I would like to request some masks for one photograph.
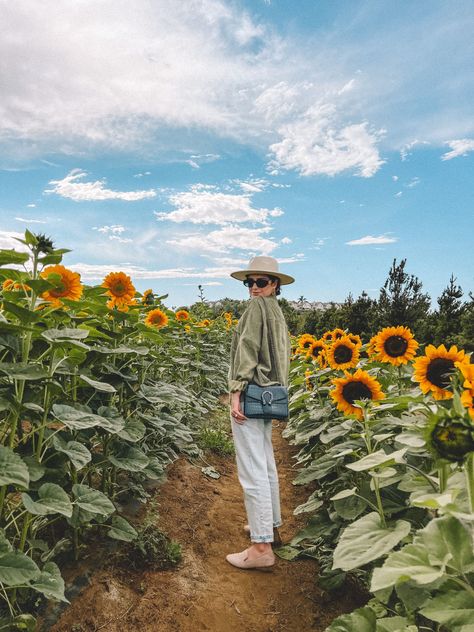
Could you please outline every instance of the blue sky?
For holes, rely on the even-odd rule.
[[[474,289],[472,245],[474,150],[473,82],[472,78],[474,10],[473,2],[317,0],[284,1],[160,0],[62,2],[19,0],[14,3],[0,2],[4,35],[0,47],[0,247],[8,248],[25,228],[52,236],[58,247],[72,248],[63,263],[80,272],[86,283],[97,283],[111,270],[127,271],[140,291],[150,287],[160,294],[169,293],[169,307],[193,303],[200,283],[210,301],[225,296],[245,298],[248,291],[228,276],[256,254],[272,254],[297,281],[282,294],[290,299],[341,300],[364,290],[376,297],[394,258],[406,258],[408,271],[417,275],[435,300],[454,273],[466,294]]]

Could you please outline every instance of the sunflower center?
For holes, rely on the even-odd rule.
[[[429,364],[426,375],[428,381],[440,388],[447,389],[450,385],[450,378],[449,374],[454,368],[454,361],[446,358],[434,358]]]
[[[312,352],[313,357],[317,358],[323,349],[323,347],[321,346],[316,346],[318,347],[313,347]]]
[[[310,340],[306,340],[303,344],[303,348],[308,349],[309,349],[309,348],[312,343],[312,341]]]
[[[408,343],[406,339],[401,336],[395,335],[396,336],[391,336],[385,341],[384,345],[384,349],[387,354],[391,357],[399,357],[404,355],[408,347]]]
[[[342,393],[345,400],[352,405],[355,400],[372,399],[372,392],[369,387],[365,384],[359,381],[351,381],[343,386]]]
[[[120,282],[116,282],[111,290],[114,294],[118,296],[122,296],[126,293],[126,289],[127,289],[124,284]]]
[[[337,364],[343,364],[351,361],[353,356],[352,349],[344,345],[339,345],[334,351],[334,359]]]

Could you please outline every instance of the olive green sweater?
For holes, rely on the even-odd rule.
[[[229,392],[243,391],[249,382],[253,382],[261,386],[268,386],[274,384],[281,384],[288,385],[288,376],[291,346],[287,325],[276,296],[265,297],[259,296],[250,299],[248,306],[242,315],[236,328],[233,333],[230,356],[230,365],[228,375],[228,382]],[[273,363],[270,351],[270,340],[273,340]]]

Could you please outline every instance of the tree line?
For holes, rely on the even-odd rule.
[[[406,258],[398,262],[394,259],[386,280],[380,290],[378,298],[372,298],[364,291],[356,299],[350,293],[342,304],[331,303],[326,309],[297,309],[284,298],[279,298],[280,305],[284,313],[291,333],[297,335],[308,333],[320,337],[325,331],[339,327],[360,335],[365,343],[380,329],[387,326],[403,325],[409,327],[421,343],[455,345],[467,351],[474,351],[474,295],[471,291],[466,298],[455,277],[451,275],[448,284],[436,301],[436,307],[432,309],[430,295],[423,291],[422,282],[414,275],[406,271]],[[224,311],[231,311],[236,319],[242,314],[247,304],[247,300],[238,300],[225,298],[212,304],[206,302],[201,285],[199,299],[190,309],[201,311],[211,318],[216,317]],[[301,304],[306,299],[300,297]]]

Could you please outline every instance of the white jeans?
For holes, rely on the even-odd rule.
[[[281,518],[278,476],[275,461],[271,437],[272,433],[272,420],[248,419],[242,424],[238,424],[231,418],[239,481],[243,489],[245,504],[252,542],[273,542],[273,527],[281,526]]]

